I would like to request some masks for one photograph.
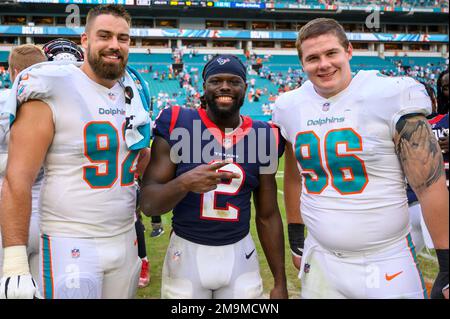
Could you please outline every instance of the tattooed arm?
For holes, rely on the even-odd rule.
[[[441,149],[426,119],[423,115],[405,115],[397,122],[394,140],[396,147],[396,152],[400,160],[403,170],[410,185],[416,194],[421,205],[424,218],[436,249],[448,249],[449,245],[449,214],[448,216],[449,203],[448,190],[446,186],[444,167]]]
[[[422,209],[422,213],[435,247],[439,265],[439,272],[433,285],[431,292],[431,298],[441,299],[442,298],[449,299],[449,271],[448,267],[449,245],[449,198],[448,190],[446,186],[442,153],[438,143],[426,119],[423,115],[406,115],[399,120],[396,126],[396,132],[394,139],[397,154],[408,181],[418,198]]]

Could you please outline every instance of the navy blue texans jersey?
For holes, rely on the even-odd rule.
[[[447,137],[449,133],[449,117],[448,113],[446,114],[438,114],[430,118],[429,119],[429,123],[435,136],[437,140],[442,139]],[[446,174],[447,186],[449,186],[449,152],[443,154],[443,156]],[[408,203],[412,203],[418,201],[417,196],[408,184],[407,193],[408,199]]]
[[[173,229],[177,235],[194,243],[213,246],[233,244],[243,238],[249,233],[251,213],[251,194],[259,185],[259,178],[261,173],[275,173],[277,169],[278,159],[282,154],[284,149],[284,143],[277,128],[266,122],[252,120],[250,117],[241,116],[242,124],[232,132],[223,132],[209,119],[205,109],[189,109],[175,106],[161,111],[155,122],[154,134],[163,138],[168,142],[171,148],[171,161],[177,164],[176,171],[176,177],[200,165],[226,160],[231,162],[219,170],[237,172],[241,177],[230,180],[225,180],[218,184],[215,190],[202,194],[190,192],[174,207],[172,221]]]

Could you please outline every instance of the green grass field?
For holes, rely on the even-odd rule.
[[[150,218],[143,216],[143,221],[146,228],[146,241],[148,257],[151,264],[151,278],[149,286],[138,290],[137,297],[147,299],[159,299],[160,297],[162,267],[169,238],[172,214],[169,213],[162,216],[165,233],[161,236],[156,238],[150,238],[151,227],[150,222]],[[300,281],[297,276],[298,273],[291,261],[291,257],[287,235],[287,226],[283,198],[283,176],[284,158],[281,158],[279,172],[277,173],[278,193],[278,202],[283,220],[285,237],[285,258],[287,282],[289,298],[299,298],[300,294]],[[261,247],[257,234],[254,219],[252,219],[251,228],[251,233],[257,248],[260,263],[261,275],[263,280],[265,296],[268,296],[271,288],[273,287],[273,278]],[[433,250],[430,256],[418,256],[420,266],[426,282],[431,283],[437,274],[438,270],[434,252]],[[254,207],[251,214],[254,218]]]

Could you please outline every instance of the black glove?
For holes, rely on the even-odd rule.
[[[304,231],[305,225],[303,224],[299,224],[289,223],[288,226],[288,235],[290,246],[291,252],[294,256],[301,257],[303,254],[304,242],[305,238],[304,235]]]
[[[439,272],[433,286],[431,293],[431,299],[444,299],[443,291],[446,287],[447,290],[449,286],[449,249],[436,249],[437,256],[439,265]]]

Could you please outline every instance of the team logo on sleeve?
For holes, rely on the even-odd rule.
[[[71,250],[71,254],[72,258],[79,258],[80,256],[80,250],[78,248],[74,248]]]
[[[310,264],[306,263],[305,262],[304,269],[304,273],[309,273],[310,271]]]
[[[26,81],[29,79],[29,75],[28,73],[24,73],[20,78],[17,90],[17,97],[19,101],[20,102],[22,103],[23,102],[25,90],[27,86],[25,82]]]

